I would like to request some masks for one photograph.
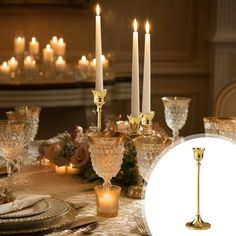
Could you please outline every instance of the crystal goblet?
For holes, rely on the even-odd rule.
[[[133,141],[135,145],[137,153],[137,162],[140,174],[147,183],[148,179],[148,174],[154,161],[158,160],[159,162],[160,158],[159,154],[169,145],[167,142],[163,142],[163,141],[159,136],[153,135],[147,136],[143,135],[135,138]]]
[[[28,155],[30,151],[29,150],[30,144],[33,140],[34,141],[36,135],[38,131],[39,123],[39,116],[41,111],[41,107],[33,106],[21,106],[15,108],[16,118],[22,120],[24,120],[26,124],[26,135],[25,133],[26,144],[25,148],[26,152],[26,156]]]
[[[218,134],[228,138],[234,141],[236,141],[236,118],[232,117],[227,117],[229,118],[217,118],[218,124]]]
[[[204,129],[206,134],[209,135],[218,135],[219,133],[218,121],[217,117],[204,117],[203,119],[204,125]]]
[[[8,184],[12,183],[12,177],[14,166],[14,160],[21,154],[24,147],[24,127],[25,127],[23,123],[16,122],[5,120],[1,120],[0,123],[0,153],[1,155],[7,162]]]
[[[124,143],[124,136],[122,135],[117,136],[113,137],[97,136],[96,135],[92,136],[88,135],[90,147],[89,148],[91,159],[92,165],[94,170],[98,175],[100,177],[104,179],[104,181],[103,185],[111,185],[111,179],[116,176],[120,169],[123,161]]]
[[[176,141],[178,139],[179,135],[179,130],[182,129],[186,122],[188,116],[188,112],[189,104],[191,100],[191,98],[183,97],[162,97],[163,105],[164,103],[165,113],[165,119],[168,126],[168,127],[172,129],[173,139],[173,141]]]

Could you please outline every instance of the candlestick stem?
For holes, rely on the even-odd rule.
[[[97,108],[97,127],[100,132],[101,130],[101,125],[102,111],[102,107],[105,103],[105,97],[107,93],[107,91],[105,90],[92,90],[94,98],[94,103],[96,104]]]
[[[202,230],[209,229],[211,226],[211,224],[205,222],[201,219],[200,210],[200,173],[201,161],[203,158],[204,150],[206,149],[202,148],[193,148],[194,156],[194,157],[197,162],[197,213],[194,220],[191,222],[186,223],[186,227],[190,229],[198,230]]]

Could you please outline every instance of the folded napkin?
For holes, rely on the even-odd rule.
[[[3,214],[12,212],[20,210],[24,208],[29,207],[44,199],[52,197],[49,195],[30,195],[28,196],[17,198],[12,202],[7,203],[3,204],[0,205],[0,214]]]

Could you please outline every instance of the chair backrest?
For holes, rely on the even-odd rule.
[[[222,89],[219,95],[216,100],[215,113],[214,115],[220,117],[236,117],[236,82],[233,82]]]

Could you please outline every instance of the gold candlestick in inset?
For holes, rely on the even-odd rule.
[[[193,147],[194,157],[197,162],[197,199],[197,213],[194,220],[191,222],[186,223],[186,227],[190,229],[198,230],[202,230],[209,229],[211,226],[211,224],[205,222],[201,219],[200,210],[200,170],[201,162],[203,158],[204,154],[204,148],[200,147],[201,148],[194,148]]]
[[[102,107],[105,103],[105,97],[107,93],[107,91],[105,90],[100,91],[98,90],[92,90],[94,97],[94,103],[96,104],[97,108],[97,127],[100,132],[101,130],[101,119]]]

